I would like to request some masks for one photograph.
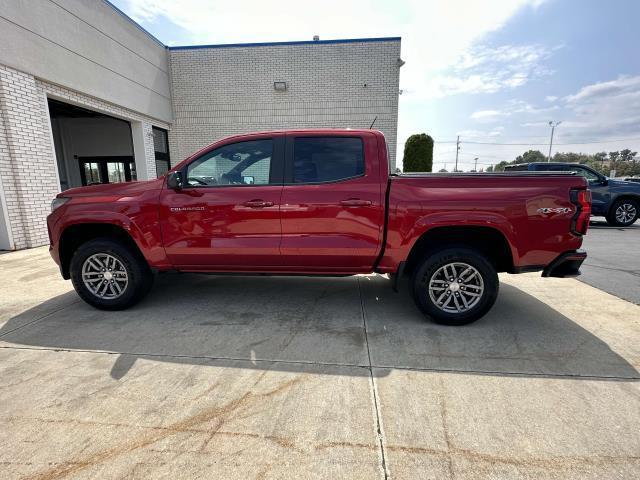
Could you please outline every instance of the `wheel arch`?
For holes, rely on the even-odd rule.
[[[146,263],[147,262],[139,246],[131,235],[125,228],[120,225],[109,223],[80,223],[67,226],[63,231],[60,237],[59,256],[60,254],[60,266],[63,278],[70,279],[70,269],[71,259],[76,250],[82,245],[87,242],[99,238],[106,238],[120,242],[128,248],[137,256]]]
[[[478,251],[489,259],[498,272],[514,272],[514,262],[512,250],[506,237],[499,229],[493,227],[465,225],[467,226],[442,226],[429,229],[418,238],[412,247],[406,259],[405,272],[410,275],[425,256],[430,252],[453,245],[467,247]]]
[[[640,194],[627,193],[623,193],[614,197],[611,202],[607,210],[608,215],[613,214],[613,209],[616,203],[621,200],[625,200],[629,199],[635,201],[640,207]]]

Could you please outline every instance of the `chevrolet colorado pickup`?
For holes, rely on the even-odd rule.
[[[248,134],[227,138],[199,151],[156,180],[91,186],[65,190],[54,199],[48,221],[51,254],[65,279],[71,279],[79,297],[95,307],[108,310],[124,309],[141,299],[150,290],[155,273],[172,270],[190,272],[343,276],[375,272],[391,275],[395,289],[400,278],[409,278],[412,296],[422,313],[441,324],[462,325],[482,317],[493,305],[499,291],[498,271],[512,273],[542,271],[543,276],[576,276],[587,254],[579,249],[588,227],[591,197],[584,178],[571,173],[431,174],[389,175],[388,149],[381,131],[322,129]]]

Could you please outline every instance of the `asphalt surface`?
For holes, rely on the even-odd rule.
[[[168,478],[281,479],[307,478],[392,479],[483,479],[580,480],[640,478],[640,307],[573,279],[542,279],[539,274],[501,275],[500,295],[492,311],[477,323],[459,328],[438,326],[423,319],[406,292],[393,293],[388,279],[376,275],[341,278],[246,277],[194,275],[160,275],[148,298],[125,312],[100,312],[83,303],[60,276],[44,247],[0,256],[0,479]]]
[[[582,275],[577,278],[586,283],[640,306],[640,221],[629,227],[624,228],[608,226],[604,218],[594,217],[591,222],[589,231],[582,246],[589,254],[581,269]]]

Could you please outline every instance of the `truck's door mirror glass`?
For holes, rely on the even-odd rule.
[[[167,180],[167,184],[168,188],[175,190],[179,190],[183,188],[183,181],[182,172],[177,171],[179,172],[173,172],[169,174]]]

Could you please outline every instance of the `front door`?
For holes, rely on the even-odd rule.
[[[286,170],[281,209],[282,235],[281,251],[285,267],[291,270],[314,271],[331,273],[369,271],[374,263],[381,244],[384,219],[384,193],[387,181],[380,178],[377,142],[375,135],[355,136],[346,132],[342,135],[290,134],[287,139]]]
[[[184,188],[180,190],[164,189],[161,195],[161,222],[163,239],[167,255],[173,264],[187,270],[231,270],[260,271],[281,265],[279,247],[281,236],[280,215],[279,211],[282,187],[284,136],[280,135],[252,136],[250,140],[226,144],[204,154],[190,162],[183,170]]]

